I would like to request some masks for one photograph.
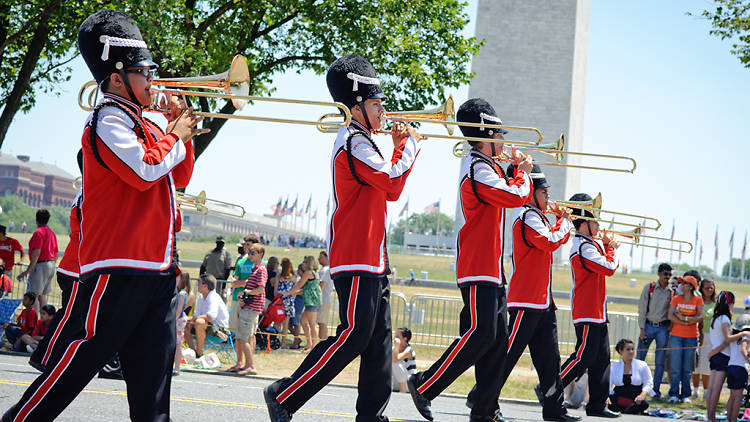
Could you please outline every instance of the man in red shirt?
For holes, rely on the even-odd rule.
[[[5,264],[3,272],[10,275],[13,269],[15,262],[15,252],[19,252],[20,254],[19,260],[23,259],[24,255],[24,250],[21,244],[14,238],[6,236],[6,227],[0,224],[0,258],[2,258]]]
[[[38,314],[41,307],[47,304],[47,296],[51,289],[51,283],[55,273],[56,259],[58,253],[58,249],[56,237],[54,233],[47,224],[51,215],[48,210],[41,208],[36,213],[36,223],[38,227],[33,234],[29,242],[29,266],[26,270],[19,274],[18,279],[21,280],[29,276],[29,291],[36,293],[37,297],[34,307]]]

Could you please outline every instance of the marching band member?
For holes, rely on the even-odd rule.
[[[385,159],[370,135],[381,128],[382,103],[385,97],[373,66],[359,55],[347,55],[336,60],[327,71],[327,84],[333,100],[343,103],[351,109],[352,121],[350,126],[339,130],[333,148],[331,163],[334,205],[328,231],[330,264],[330,271],[340,302],[340,322],[335,335],[317,344],[293,374],[270,385],[263,391],[271,422],[288,422],[294,413],[357,357],[361,356],[360,367],[359,394],[356,405],[357,421],[388,421],[383,414],[391,393],[391,335],[388,274],[389,268],[386,246],[386,202],[398,200],[420,148],[419,141],[422,137],[412,128],[395,123],[392,136],[394,149],[391,158]]]
[[[508,354],[504,367],[501,385],[504,385],[514,367],[528,345],[539,379],[538,393],[542,396],[543,420],[567,422],[580,420],[580,417],[568,414],[562,404],[562,396],[553,394],[562,390],[560,375],[560,356],[557,339],[556,307],[552,295],[552,253],[568,241],[573,226],[570,221],[571,209],[549,204],[549,211],[557,216],[557,220],[553,226],[544,215],[548,209],[549,189],[550,185],[539,167],[535,164],[530,175],[534,193],[531,201],[518,210],[513,225],[513,272],[508,288],[509,327]]]
[[[578,378],[588,369],[589,402],[586,407],[587,416],[617,417],[621,414],[605,408],[610,386],[609,379],[610,351],[608,334],[606,304],[606,277],[612,276],[620,265],[616,253],[619,243],[614,239],[613,234],[603,230],[600,243],[596,238],[599,233],[599,225],[597,221],[575,219],[575,216],[595,217],[590,211],[577,208],[573,211],[573,222],[576,232],[571,249],[570,259],[573,281],[571,296],[571,311],[577,339],[575,350],[561,367],[562,386],[553,394],[562,396],[562,388]],[[592,201],[591,197],[583,192],[572,196],[569,201]]]
[[[78,335],[61,339],[54,346],[61,353],[28,388],[19,402],[4,415],[3,420],[51,420],[60,414],[110,358],[119,351],[128,393],[131,420],[169,420],[171,372],[175,346],[175,310],[172,300],[175,293],[176,258],[175,235],[177,212],[174,191],[188,184],[194,165],[192,137],[207,130],[195,129],[200,120],[175,99],[171,100],[166,134],[155,124],[142,116],[143,107],[151,103],[150,85],[156,66],[136,24],[123,11],[103,10],[88,17],[80,27],[78,42],[81,54],[104,93],[103,98],[88,118],[82,139],[84,196],[80,207],[79,288],[71,301],[75,301],[73,313],[81,318],[83,326]]]
[[[503,231],[505,220],[505,208],[521,207],[531,199],[532,191],[529,175],[532,169],[531,157],[513,149],[512,159],[517,168],[514,175],[508,176],[492,158],[503,145],[493,142],[471,141],[472,151],[469,158],[464,161],[459,184],[461,203],[461,214],[465,216],[465,222],[457,233],[457,280],[465,306],[460,314],[460,337],[453,342],[440,358],[427,370],[411,376],[407,383],[414,402],[420,414],[428,420],[433,420],[429,403],[468,368],[475,364],[477,385],[475,398],[471,413],[471,421],[502,421],[496,407],[500,386],[501,371],[507,350],[507,324],[505,314],[505,277],[503,267]],[[463,103],[457,113],[458,121],[475,123],[502,124],[493,107],[484,99],[476,98]],[[506,130],[459,126],[464,136],[494,139],[502,139]]]

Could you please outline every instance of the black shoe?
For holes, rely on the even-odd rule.
[[[553,416],[543,415],[543,421],[566,422],[575,422],[583,419],[579,416],[570,414],[566,412],[567,413],[563,413]]]
[[[426,419],[433,422],[433,416],[432,416],[430,407],[431,405],[430,401],[420,394],[417,390],[415,383],[416,379],[416,375],[411,375],[407,381],[407,385],[411,396],[416,407],[419,413]]]
[[[544,395],[541,390],[541,386],[542,385],[538,384],[534,386],[534,391],[538,400],[539,404],[542,405],[544,404]]]
[[[35,361],[32,359],[31,358],[28,362],[30,366],[31,366],[35,369],[41,372],[44,372],[45,368],[40,362]]]
[[[287,422],[292,419],[292,415],[276,400],[275,382],[264,389],[263,393],[271,422]]]
[[[586,415],[589,416],[599,417],[610,418],[616,418],[620,416],[620,412],[614,412],[606,408],[603,409],[599,411],[592,411],[586,410]]]
[[[502,413],[498,408],[492,416],[482,416],[470,415],[470,422],[505,422]]]

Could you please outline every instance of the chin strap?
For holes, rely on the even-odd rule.
[[[365,111],[364,101],[362,101],[357,104],[359,105],[365,121],[365,125],[369,132],[373,132],[366,110]]]
[[[142,107],[142,106],[136,98],[126,74],[125,70],[121,69],[117,71],[121,77],[122,78],[127,91],[131,101],[137,105]]]

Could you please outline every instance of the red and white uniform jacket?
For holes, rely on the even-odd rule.
[[[529,175],[523,172],[517,171],[514,177],[506,181],[503,170],[485,154],[474,150],[469,158],[465,159],[462,165],[459,187],[461,207],[460,211],[463,221],[458,230],[457,239],[457,280],[459,287],[474,284],[483,284],[500,285],[505,284],[503,264],[503,242],[505,219],[505,208],[514,208],[522,206],[529,201],[533,192]],[[471,179],[471,167],[474,162],[473,170],[474,188]]]
[[[394,149],[391,159],[386,161],[371,144],[370,135],[365,127],[354,120],[349,128],[340,129],[333,147],[331,162],[334,206],[328,229],[328,239],[330,262],[330,275],[340,277],[357,276],[373,276],[385,274],[388,270],[386,246],[386,230],[387,212],[386,201],[395,201],[399,198],[416,157],[420,149],[419,143],[410,137],[404,138],[398,148]],[[351,158],[347,152],[347,140],[353,132],[360,132],[351,137]],[[359,181],[352,175],[352,166]]]
[[[82,190],[79,190],[72,205],[70,215],[70,227],[69,242],[64,252],[64,254],[58,265],[57,272],[77,279],[79,276],[79,263],[78,259],[80,234],[80,221],[79,217],[80,211],[80,205],[82,198]]]
[[[552,226],[545,215],[537,208],[528,204],[518,210],[513,225],[513,272],[508,288],[507,300],[509,308],[547,309],[553,304],[551,290],[551,283],[552,253],[568,241],[572,227],[568,219],[558,218],[556,224]]]
[[[573,283],[571,294],[571,303],[573,323],[591,322],[596,323],[603,323],[607,322],[606,299],[606,277],[613,275],[619,266],[619,262],[614,249],[608,246],[602,247],[600,243],[583,234],[576,234],[573,241],[570,258]]]
[[[142,109],[134,103],[111,94],[105,94],[105,99],[112,100],[127,109],[129,114],[113,106],[102,107],[99,114],[96,131],[95,148],[105,165],[101,164],[95,157],[90,138],[91,116],[87,122],[82,141],[84,162],[83,181],[85,188],[81,207],[80,276],[81,280],[103,273],[116,274],[173,274],[175,270],[175,238],[177,214],[175,188],[187,187],[193,170],[194,156],[192,140],[184,143],[173,133],[165,135],[157,125],[142,117]],[[140,133],[133,120],[137,120],[145,131],[145,136]]]

